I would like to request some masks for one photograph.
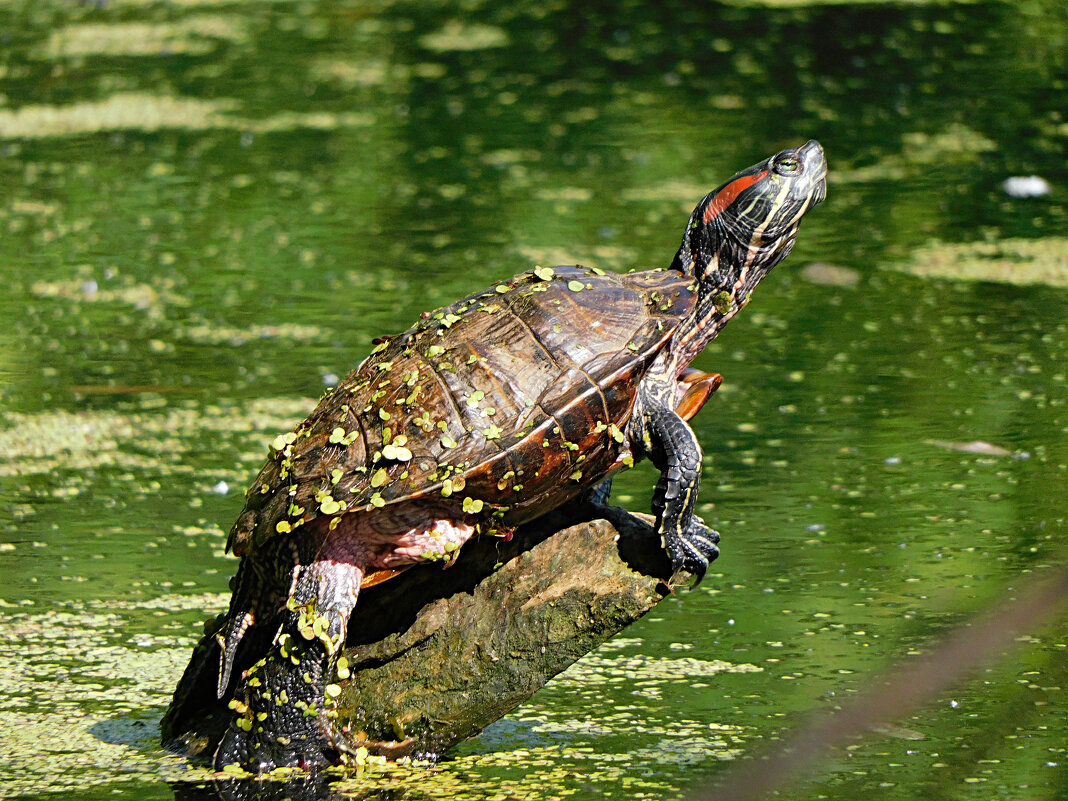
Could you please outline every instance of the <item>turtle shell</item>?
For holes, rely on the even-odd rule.
[[[550,510],[610,473],[626,450],[624,433],[633,408],[638,385],[650,363],[697,301],[695,281],[676,272],[656,271],[619,275],[577,266],[533,269],[428,315],[406,332],[380,342],[369,357],[324,397],[306,421],[272,441],[268,460],[246,495],[246,505],[231,531],[227,547],[243,556],[279,535],[294,536],[313,521],[329,518],[332,527],[342,515],[369,513],[390,505],[425,499],[455,507],[457,516],[479,524],[481,531],[522,523]]]

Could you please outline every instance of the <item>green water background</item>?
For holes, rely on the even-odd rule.
[[[806,219],[796,249],[696,366],[724,373],[727,383],[694,422],[706,454],[700,513],[723,533],[722,556],[698,590],[680,593],[441,765],[357,776],[345,791],[368,798],[675,798],[819,711],[868,686],[872,672],[911,657],[970,612],[1001,603],[1065,557],[1068,508],[1068,8],[1058,0],[957,3],[725,3],[261,2],[124,0],[0,4],[0,685],[0,797],[173,798],[171,783],[205,778],[155,747],[156,727],[203,617],[221,608],[234,564],[221,545],[269,440],[307,414],[320,392],[365,356],[374,337],[403,329],[424,312],[535,264],[582,263],[620,271],[668,264],[695,201],[729,175],[780,148],[819,138],[832,165],[828,201]],[[1068,623],[1062,617],[1024,637],[1015,653],[815,770],[782,798],[1068,799]],[[616,500],[645,510],[655,475],[645,468],[618,481]],[[1052,187],[1043,197],[1011,198],[1001,182],[1034,173]]]

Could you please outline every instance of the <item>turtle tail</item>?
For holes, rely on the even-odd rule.
[[[247,632],[256,622],[258,605],[255,601],[256,595],[252,587],[256,580],[255,576],[247,560],[243,561],[234,580],[233,594],[229,610],[221,627],[214,636],[220,650],[220,659],[217,688],[217,697],[221,699],[226,695],[229,686],[238,647]]]
[[[175,690],[172,701],[161,723],[162,743],[170,749],[191,756],[203,756],[209,749],[213,751],[234,715],[227,702],[242,674],[270,645],[281,619],[278,610],[281,578],[266,584],[260,566],[245,557],[230,584],[232,595],[228,611],[205,623],[204,634],[195,647],[192,657]]]
[[[220,739],[232,715],[224,698],[230,685],[233,672],[244,667],[240,652],[254,652],[268,626],[257,611],[265,605],[255,590],[256,574],[244,560],[231,584],[234,591],[228,612],[204,623],[204,634],[195,647],[191,659],[176,688],[170,705],[161,723],[162,741],[165,747],[188,756],[201,756]],[[239,649],[239,645],[251,629],[254,641]]]

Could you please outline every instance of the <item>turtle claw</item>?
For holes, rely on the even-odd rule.
[[[718,532],[708,527],[695,515],[686,532],[680,536],[665,536],[664,545],[672,564],[674,572],[672,579],[684,572],[694,577],[693,587],[699,585],[710,563],[718,557],[719,551],[717,544],[721,539]]]
[[[249,772],[257,774],[267,773],[279,768],[297,768],[311,774],[336,762],[329,756],[335,750],[333,740],[316,717],[305,718],[300,712],[296,714],[267,715],[250,732],[239,724],[240,717],[236,718],[224,734],[214,756],[215,770],[226,770],[228,766],[236,765]]]
[[[309,774],[315,773],[336,763],[337,759],[329,756],[336,752],[329,738],[321,738],[317,749],[306,740],[302,740],[299,748],[288,747],[277,743],[270,744],[260,740],[254,740],[246,734],[231,728],[225,732],[214,757],[214,770],[226,772],[236,766],[247,772],[259,775],[269,773],[279,768],[294,768]]]
[[[297,768],[311,773],[336,762],[333,726],[327,714],[323,675],[330,675],[331,659],[321,641],[293,637],[283,630],[265,657],[247,670],[230,705],[234,714],[213,758],[217,771],[236,764],[251,773],[262,774],[278,768]]]

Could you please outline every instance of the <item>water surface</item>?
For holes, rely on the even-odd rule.
[[[678,594],[437,768],[370,769],[343,787],[366,798],[676,798],[783,734],[809,710],[826,709],[868,685],[872,672],[916,654],[970,612],[1007,601],[1065,555],[1068,463],[1068,122],[1064,115],[1068,14],[1060,2],[535,4],[187,0],[25,3],[0,1],[0,232],[0,607],[0,797],[173,798],[172,783],[205,778],[156,748],[157,724],[204,617],[223,607],[234,563],[221,549],[268,441],[306,415],[321,391],[366,355],[372,338],[404,329],[420,314],[536,264],[580,263],[621,271],[667,265],[694,203],[729,175],[779,149],[818,137],[831,161],[829,201],[806,219],[797,248],[696,366],[723,373],[727,383],[694,422],[706,453],[701,513],[723,533],[722,556],[698,590]],[[1068,799],[1068,625],[1063,618],[1028,635],[1013,654],[825,764],[783,797],[849,799],[864,791],[897,797]],[[656,476],[646,467],[618,482],[616,500],[644,510]],[[1002,190],[1005,178],[1033,175],[1049,183],[1049,194],[1019,199]]]

